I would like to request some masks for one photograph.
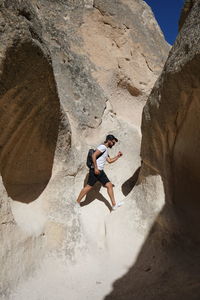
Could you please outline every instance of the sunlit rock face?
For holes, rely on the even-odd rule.
[[[0,169],[1,176],[0,221],[0,234],[1,242],[0,257],[2,268],[0,275],[0,294],[4,300],[10,295],[11,299],[64,299],[92,299],[102,298],[112,290],[112,282],[123,274],[133,265],[151,225],[164,203],[164,195],[161,177],[154,172],[151,177],[146,178],[148,173],[144,167],[137,182],[141,164],[140,149],[141,134],[140,129],[142,110],[148,96],[163,67],[170,47],[165,41],[162,33],[149,7],[141,0],[115,0],[105,1],[99,0],[53,1],[43,0],[5,1],[1,0],[0,5]],[[105,169],[108,176],[115,186],[116,201],[125,200],[125,205],[115,213],[110,213],[110,202],[105,189],[98,185],[87,197],[81,208],[76,205],[76,198],[86,179],[87,170],[85,162],[88,149],[102,143],[108,132],[117,135],[119,142],[109,155],[114,156],[120,149],[124,154],[120,160]],[[176,193],[179,193],[181,178],[177,177]],[[88,276],[79,270],[88,270]],[[31,286],[32,295],[26,295]],[[143,153],[143,161],[147,163],[146,157]],[[96,289],[97,284],[101,284],[101,289]],[[177,153],[180,146],[177,139]],[[177,163],[177,173],[181,166]],[[38,283],[42,280],[44,288]],[[79,289],[74,288],[79,282]],[[150,154],[153,143],[149,147]],[[59,296],[56,291],[60,290]]]
[[[186,1],[193,4],[184,19],[181,30],[175,43],[171,50],[162,73],[154,87],[143,110],[142,127],[142,139],[141,156],[143,162],[140,173],[146,180],[154,174],[160,174],[164,186],[165,198],[165,204],[161,211],[158,215],[140,252],[136,262],[123,277],[115,282],[113,292],[105,299],[200,299],[200,292],[198,275],[200,271],[199,266],[199,244],[200,236],[199,232],[200,224],[199,213],[200,209],[199,194],[199,179],[200,161],[198,155],[200,136],[199,130],[200,100],[199,96],[200,72],[199,68],[200,48],[199,44],[200,12],[200,1]]]

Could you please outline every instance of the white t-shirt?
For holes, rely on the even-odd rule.
[[[96,160],[97,164],[97,168],[100,170],[103,170],[106,160],[108,156],[108,148],[104,145],[102,144],[97,147],[97,148],[100,152],[104,153]]]

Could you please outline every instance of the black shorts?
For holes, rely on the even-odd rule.
[[[87,183],[88,185],[92,186],[98,181],[99,181],[103,184],[101,185],[105,185],[107,182],[111,182],[110,181],[103,170],[100,171],[100,174],[96,175],[94,172],[94,169],[90,169],[89,174],[88,180]]]

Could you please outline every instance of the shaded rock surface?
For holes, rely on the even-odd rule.
[[[184,5],[182,9],[181,15],[179,21],[179,29],[180,31],[184,23],[192,8],[196,0],[185,0]]]
[[[80,1],[17,0],[7,1],[0,0],[0,125],[1,129],[0,142],[0,170],[1,174],[0,225],[1,248],[0,255],[2,270],[0,274],[0,293],[2,299],[26,299],[31,295],[32,299],[66,299],[66,293],[69,299],[93,299],[102,298],[112,290],[111,283],[117,278],[123,275],[133,263],[155,217],[162,207],[164,198],[161,178],[156,174],[142,182],[137,182],[140,164],[140,127],[142,110],[148,95],[164,64],[169,49],[149,7],[142,0]],[[126,205],[114,214],[110,214],[110,203],[104,188],[97,185],[92,193],[88,195],[81,208],[76,206],[75,200],[86,179],[87,170],[85,166],[85,160],[88,149],[102,142],[108,133],[112,133],[118,137],[120,142],[111,152],[112,157],[120,149],[125,155],[114,165],[106,167],[106,172],[114,184],[117,201],[126,199]],[[146,177],[147,173],[143,167],[140,177]],[[145,266],[147,273],[151,266]],[[88,270],[87,274],[79,270]]]

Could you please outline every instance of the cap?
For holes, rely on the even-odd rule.
[[[106,137],[106,141],[111,140],[116,140],[114,141],[118,142],[118,140],[115,136],[110,134],[111,135],[107,135]]]

